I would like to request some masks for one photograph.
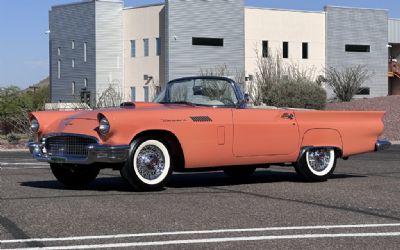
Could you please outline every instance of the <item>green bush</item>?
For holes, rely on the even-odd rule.
[[[9,133],[9,135],[8,133],[6,137],[8,142],[8,143],[13,144],[18,144],[21,139],[21,137],[14,133]]]
[[[273,106],[295,108],[316,109],[320,110],[325,108],[326,101],[327,95],[325,90],[319,85],[313,82],[305,81],[300,81],[293,79],[288,79],[285,81],[283,81],[278,84],[274,84],[271,89],[267,96],[268,104]]]

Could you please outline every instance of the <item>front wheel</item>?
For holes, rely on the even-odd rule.
[[[334,148],[310,148],[303,154],[299,161],[295,165],[295,169],[298,174],[304,178],[309,181],[326,181],[333,173],[336,166],[336,161],[337,159]]]
[[[51,170],[56,179],[63,184],[68,187],[75,188],[82,188],[86,186],[95,180],[100,171],[100,169],[94,166],[78,165],[69,165],[55,164],[50,164]]]
[[[142,138],[134,141],[131,145],[130,156],[128,161],[121,170],[121,176],[135,189],[141,191],[147,191],[158,190],[165,186],[172,174],[172,160],[169,149],[167,147],[162,141],[150,138]]]

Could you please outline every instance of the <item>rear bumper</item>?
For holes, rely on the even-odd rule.
[[[77,158],[73,156],[66,156],[62,155],[52,156],[48,155],[44,149],[43,144],[39,143],[29,143],[28,147],[31,153],[36,160],[43,162],[53,163],[72,164],[77,164],[88,165],[96,162],[105,163],[121,163],[127,161],[130,147],[127,145],[116,145],[118,146],[110,145],[98,145],[96,144],[88,146],[88,153],[86,157],[81,157]]]
[[[390,141],[386,140],[378,140],[375,145],[375,151],[380,151],[388,149],[392,145]]]

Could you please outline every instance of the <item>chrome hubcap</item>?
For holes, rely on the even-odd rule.
[[[308,163],[310,167],[316,171],[320,172],[323,171],[329,166],[331,158],[330,151],[325,149],[315,149],[317,150],[312,150],[308,152]]]
[[[148,145],[142,148],[137,157],[137,168],[140,175],[144,178],[148,180],[152,180],[156,179],[161,176],[165,168],[165,159],[163,154],[161,150],[156,146],[152,145]]]

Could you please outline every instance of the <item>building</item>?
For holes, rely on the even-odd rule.
[[[400,77],[396,61],[400,56],[400,20],[388,19],[388,10],[337,7],[329,6],[319,12],[244,7],[244,0],[211,0],[207,1],[181,0],[167,0],[163,3],[137,7],[123,7],[123,0],[87,0],[81,2],[53,7],[50,12],[50,56],[51,98],[53,102],[80,101],[82,93],[89,94],[93,103],[110,84],[121,91],[126,101],[149,101],[167,81],[180,77],[200,74],[223,68],[227,76],[244,75],[250,80],[257,69],[257,57],[265,57],[278,53],[284,60],[315,71],[316,76],[324,74],[324,69],[328,67],[344,67],[364,64],[372,74],[358,97],[374,97],[400,93]],[[390,63],[388,72],[388,58],[393,59]]]

